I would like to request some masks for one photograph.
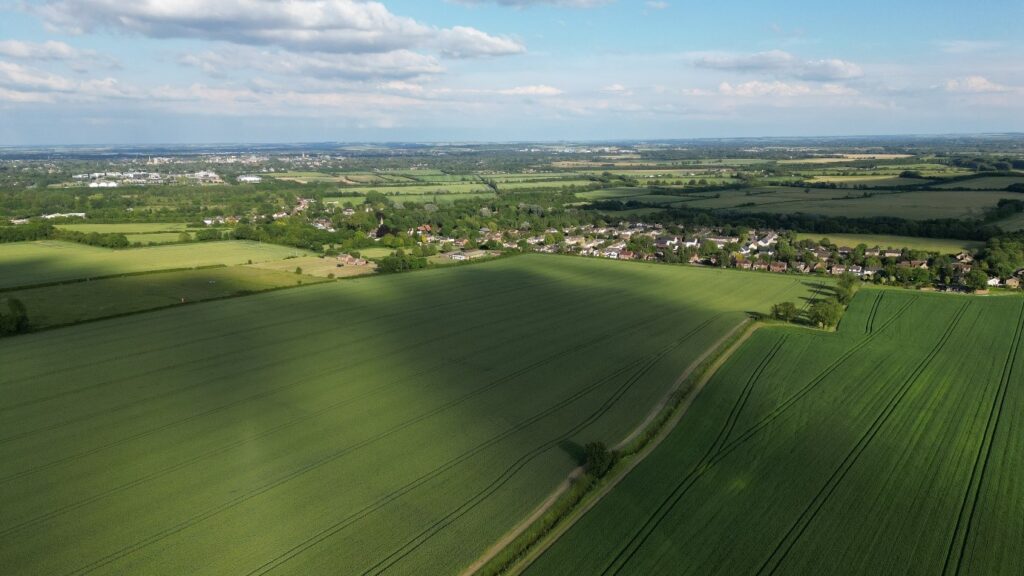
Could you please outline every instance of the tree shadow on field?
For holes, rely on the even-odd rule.
[[[567,454],[575,461],[581,465],[585,463],[586,459],[586,455],[584,447],[578,443],[568,439],[559,442],[558,447]]]

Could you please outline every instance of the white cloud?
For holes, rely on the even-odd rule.
[[[779,97],[822,96],[849,96],[856,95],[857,91],[847,87],[835,84],[827,84],[814,86],[800,83],[788,83],[779,81],[765,82],[754,80],[734,85],[728,82],[723,82],[719,85],[718,93],[722,95],[750,98],[769,96]]]
[[[662,0],[646,0],[645,5],[648,9],[655,10],[663,10],[669,8],[670,4],[666,1]]]
[[[622,84],[618,83],[616,83],[606,86],[601,89],[601,92],[618,95],[629,96],[633,94],[631,90]]]
[[[993,82],[982,76],[967,76],[969,77],[948,80],[945,84],[945,90],[948,92],[978,94],[988,94],[1010,92],[1015,90],[1014,88]]]
[[[481,4],[496,4],[501,6],[514,7],[526,7],[538,5],[549,5],[562,7],[579,8],[592,8],[612,3],[616,0],[452,0],[457,3],[470,5]]]
[[[520,86],[501,90],[497,90],[497,93],[505,95],[547,96],[555,96],[563,94],[563,90],[547,85],[530,85],[528,86]]]
[[[519,42],[510,38],[490,35],[476,29],[462,26],[456,26],[438,32],[436,43],[441,52],[447,56],[455,58],[465,58],[485,56],[498,56],[525,53],[525,47]]]
[[[380,2],[356,0],[223,0],[213,3],[202,0],[140,0],[129,2],[118,0],[48,0],[32,9],[41,16],[50,28],[75,33],[109,29],[157,38],[194,38],[257,46],[276,46],[290,50],[335,53],[375,53],[418,48],[435,48],[462,57],[516,54],[526,50],[519,42],[466,27],[438,28],[419,23],[414,19],[393,14]]]
[[[256,70],[267,73],[318,79],[349,79],[408,78],[438,74],[445,71],[435,57],[408,50],[398,50],[380,53],[358,54],[296,53],[283,50],[246,47],[230,47],[217,50],[179,56],[179,64],[198,68],[212,77],[227,77],[231,71],[246,70]]]
[[[82,57],[83,53],[63,42],[51,41],[36,43],[13,40],[0,41],[0,56],[29,60],[68,60]]]
[[[763,52],[744,54],[722,53],[699,53],[691,54],[694,65],[701,68],[728,71],[769,73],[781,76],[817,81],[825,81],[858,78],[864,75],[860,66],[854,63],[838,59],[808,60],[800,59],[789,53],[781,50],[772,50]]]

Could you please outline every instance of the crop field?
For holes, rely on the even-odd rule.
[[[808,180],[813,183],[824,182],[845,184],[849,186],[864,186],[873,188],[878,187],[883,188],[887,187],[912,186],[927,184],[930,180],[919,178],[908,178],[888,175],[874,176],[815,176]]]
[[[1024,440],[1018,430],[1024,425],[1024,354],[1020,354],[1024,299],[915,294],[901,291],[863,290],[856,298],[835,335],[790,328],[767,328],[756,332],[714,376],[664,442],[527,570],[527,574],[1020,574],[1024,569],[1018,545],[1024,540]]]
[[[72,243],[52,241],[0,244],[0,289],[87,278],[151,271],[217,265],[230,265],[281,259],[295,255],[308,255],[303,250],[275,245],[244,241],[210,242],[114,250]]]
[[[632,197],[646,195],[650,191],[644,187],[638,187],[634,188],[609,188],[575,193],[577,197],[589,200],[628,199]]]
[[[680,372],[747,315],[780,300],[798,301],[811,293],[804,280],[789,276],[528,254],[477,265],[333,282],[130,316],[12,338],[0,342],[0,462],[0,565],[11,574],[165,574],[456,573],[536,506],[579,462],[580,446],[594,439],[624,439],[668,390]]]
[[[776,192],[745,197],[746,190],[735,193],[722,192],[719,198],[695,201],[689,204],[694,207],[717,208],[732,208],[742,211],[756,212],[821,214],[827,216],[869,217],[892,216],[915,220],[941,218],[978,218],[984,215],[985,210],[994,207],[1001,198],[1013,198],[1013,193],[992,191],[916,191],[908,192],[870,191],[871,196],[864,197],[862,191],[852,190],[824,190],[812,189],[807,193],[797,188],[778,188]],[[756,204],[752,206],[740,205],[748,203]]]
[[[480,182],[454,182],[450,183],[397,185],[384,185],[368,187],[356,187],[346,188],[345,192],[355,192],[363,194],[373,191],[388,195],[442,194],[447,193],[453,194],[477,192],[487,192],[492,191],[488,186]]]
[[[808,239],[819,241],[824,238],[828,238],[831,243],[841,246],[855,247],[862,243],[869,247],[892,248],[907,248],[944,254],[954,254],[966,249],[978,249],[984,246],[983,242],[953,239],[940,239],[887,235],[847,234],[797,233],[798,239]]]
[[[950,182],[936,186],[936,188],[964,188],[972,190],[1004,190],[1011,185],[1016,184],[1024,184],[1024,176],[1017,177],[1009,176],[989,176],[960,181]]]
[[[136,275],[2,292],[0,296],[18,298],[26,307],[33,329],[42,328],[187,303],[196,302],[318,281],[318,279],[281,271],[261,270],[245,265]]]
[[[530,189],[555,189],[573,186],[580,187],[595,185],[595,181],[584,179],[567,180],[536,180],[521,182],[510,182],[498,183],[498,187],[499,191],[506,191]]]
[[[431,194],[422,193],[420,194],[395,194],[387,196],[391,201],[396,202],[433,203],[441,204],[450,203],[460,200],[466,200],[488,198],[495,198],[494,192],[477,192],[475,193]]]

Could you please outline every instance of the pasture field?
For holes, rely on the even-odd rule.
[[[217,265],[230,265],[281,259],[295,255],[308,255],[306,251],[282,246],[248,241],[224,241],[124,249],[118,250],[57,241],[38,241],[0,244],[0,289],[122,274]]]
[[[525,572],[530,575],[545,574],[1020,574],[1024,567],[1018,544],[1024,540],[1024,485],[1019,480],[1024,464],[1024,441],[1018,431],[1024,424],[1024,354],[1020,354],[1024,298],[917,294],[892,290],[861,290],[834,335],[786,327],[759,329],[715,374],[678,425],[661,444]]]
[[[311,276],[325,278],[332,274],[338,278],[364,275],[373,273],[376,268],[376,264],[370,263],[365,266],[338,266],[338,259],[332,257],[306,256],[302,257],[256,263],[249,266],[250,268],[284,272],[290,272],[294,275],[296,268],[302,268],[301,276]]]
[[[319,281],[319,279],[279,271],[261,270],[245,266],[231,266],[127,276],[33,288],[0,293],[0,297],[16,297],[25,304],[33,329],[67,324],[186,303],[190,303],[283,287]]]
[[[940,239],[887,235],[849,234],[797,233],[798,239],[808,239],[819,241],[824,238],[828,238],[832,243],[841,246],[855,247],[862,243],[869,247],[892,248],[907,248],[944,254],[954,254],[966,249],[970,250],[983,248],[984,242],[953,239]]]
[[[579,462],[580,445],[599,438],[613,443],[634,429],[688,365],[753,311],[810,294],[804,280],[788,276],[527,254],[482,264],[326,283],[79,325],[0,340],[0,460],[0,564],[11,574],[297,574],[456,573],[545,498]]]
[[[946,183],[935,186],[940,189],[957,188],[964,188],[972,190],[1004,190],[1011,185],[1016,184],[1024,184],[1024,176],[1015,177],[1013,176],[988,176],[986,177],[974,178],[967,180]]]
[[[58,224],[55,228],[85,233],[119,233],[127,235],[161,233],[194,231],[194,228],[188,228],[186,223],[133,223],[99,224],[87,223],[89,224]]]
[[[195,238],[192,232],[180,231],[182,232],[146,233],[142,233],[125,235],[130,243],[139,243],[145,245],[152,243],[157,244],[164,244],[180,242],[182,233],[187,233],[190,237]]]

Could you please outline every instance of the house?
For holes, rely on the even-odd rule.
[[[772,262],[769,266],[769,271],[779,273],[788,271],[788,265],[786,262],[782,262],[776,261],[778,262]]]
[[[765,271],[769,269],[769,265],[767,263],[763,262],[757,262],[753,264],[752,265],[751,269],[754,270],[758,270]]]
[[[897,258],[901,256],[902,252],[898,250],[891,249],[887,249],[881,253],[883,257],[890,258]]]
[[[467,260],[466,254],[462,252],[453,252],[448,255],[448,259],[455,261],[463,261]]]
[[[655,242],[655,246],[659,249],[663,250],[668,249],[674,249],[678,246],[680,242],[678,237],[663,236],[657,238]]]
[[[743,259],[745,260],[737,260],[736,265],[737,268],[745,270],[750,270],[752,267],[751,261]]]
[[[254,175],[241,175],[236,178],[237,182],[241,183],[252,184],[258,184],[262,182],[262,177]]]
[[[623,260],[632,260],[636,255],[632,252],[627,250],[623,250],[619,252],[618,259]]]
[[[876,257],[880,256],[881,250],[877,247],[869,248],[865,250],[864,254],[868,257]]]
[[[1005,287],[1015,289],[1019,289],[1021,282],[1018,278],[1014,277],[1009,277],[1004,282]]]
[[[853,274],[857,276],[862,276],[863,274],[863,269],[862,267],[857,265],[853,265],[848,268],[848,272]]]
[[[928,269],[928,262],[925,260],[911,260],[909,264],[911,268]]]
[[[840,275],[846,272],[846,267],[842,265],[835,265],[831,267],[830,272],[833,275]]]
[[[863,277],[868,278],[872,278],[876,276],[882,272],[882,268],[876,267],[865,267],[863,270]]]
[[[806,273],[809,269],[807,264],[802,262],[797,262],[793,267],[794,270],[796,270],[801,273]]]
[[[853,251],[853,249],[849,247],[845,246],[840,246],[837,251],[841,255],[846,256],[850,255]]]
[[[991,287],[995,287],[1000,285],[1000,279],[997,277],[991,277],[987,280],[986,284]]]
[[[973,262],[973,256],[969,253],[965,251],[962,251],[955,256],[955,257],[958,262],[965,263],[969,263]]]
[[[713,242],[719,249],[723,248],[726,244],[731,244],[739,242],[739,237],[707,237],[706,240]]]

